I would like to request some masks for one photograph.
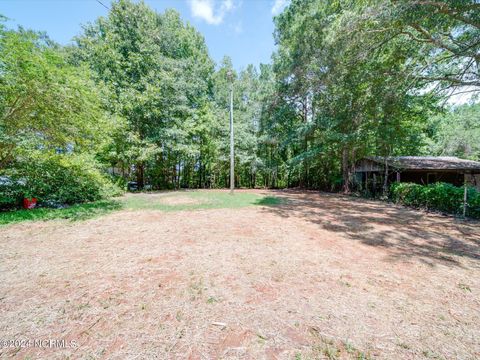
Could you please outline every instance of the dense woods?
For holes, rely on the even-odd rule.
[[[451,109],[446,101],[455,93],[477,94],[480,87],[480,4],[475,1],[352,1],[294,0],[275,20],[275,40],[278,46],[271,63],[236,71],[227,56],[219,65],[211,60],[203,36],[173,10],[157,13],[142,2],[120,0],[112,3],[108,16],[86,25],[75,39],[75,45],[62,47],[42,34],[23,29],[12,30],[0,25],[0,168],[3,181],[16,184],[1,192],[2,206],[14,203],[20,191],[47,201],[70,203],[100,198],[124,188],[127,181],[135,180],[141,189],[146,185],[155,189],[227,187],[229,183],[229,89],[228,70],[234,74],[235,182],[239,187],[304,187],[351,192],[353,163],[365,155],[414,155],[429,154],[454,155],[474,159],[480,159],[480,107],[472,104]]]
[[[293,132],[270,133],[273,138],[281,137],[277,143],[287,145],[291,154],[286,160],[297,184],[311,187],[336,188],[342,183],[344,191],[350,191],[352,166],[357,159],[366,155],[413,155],[429,153],[430,149],[426,145],[429,134],[426,130],[428,119],[441,109],[442,102],[453,92],[466,85],[471,92],[478,81],[479,25],[480,4],[471,1],[453,2],[398,1],[319,1],[296,0],[275,20],[276,26],[275,37],[279,47],[274,59],[278,94],[296,115],[292,125]],[[286,123],[274,115],[269,121]],[[293,134],[297,141],[290,141]]]

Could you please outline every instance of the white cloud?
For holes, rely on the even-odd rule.
[[[288,5],[289,1],[290,0],[275,0],[271,10],[272,14],[275,16],[281,13],[286,6]]]
[[[190,9],[193,17],[201,19],[205,21],[209,24],[216,25],[222,23],[224,18],[227,13],[235,9],[234,5],[233,0],[223,0],[219,1],[211,0],[189,0]]]

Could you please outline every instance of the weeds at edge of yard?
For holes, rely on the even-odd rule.
[[[122,208],[122,204],[117,200],[104,200],[93,202],[73,205],[69,207],[61,209],[43,208],[39,208],[28,210],[20,210],[4,212],[0,212],[0,226],[27,221],[42,221],[58,219],[67,219],[73,221],[78,221],[85,220],[100,216]]]

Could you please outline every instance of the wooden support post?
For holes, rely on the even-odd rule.
[[[400,182],[400,172],[397,171],[396,174],[396,182]]]

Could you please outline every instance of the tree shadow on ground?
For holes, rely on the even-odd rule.
[[[283,198],[284,197],[269,196],[265,196],[260,199],[255,201],[253,205],[268,206],[274,206],[288,203],[287,199]]]
[[[430,265],[438,263],[449,265],[461,266],[460,257],[473,260],[480,260],[480,222],[466,220],[434,214],[428,214],[411,209],[382,202],[362,199],[336,194],[290,190],[286,191],[278,191],[275,195],[283,199],[283,203],[265,207],[264,210],[282,217],[297,217],[317,225],[324,230],[339,233],[348,239],[354,240],[370,246],[381,247],[388,251],[391,260],[415,258]]]

